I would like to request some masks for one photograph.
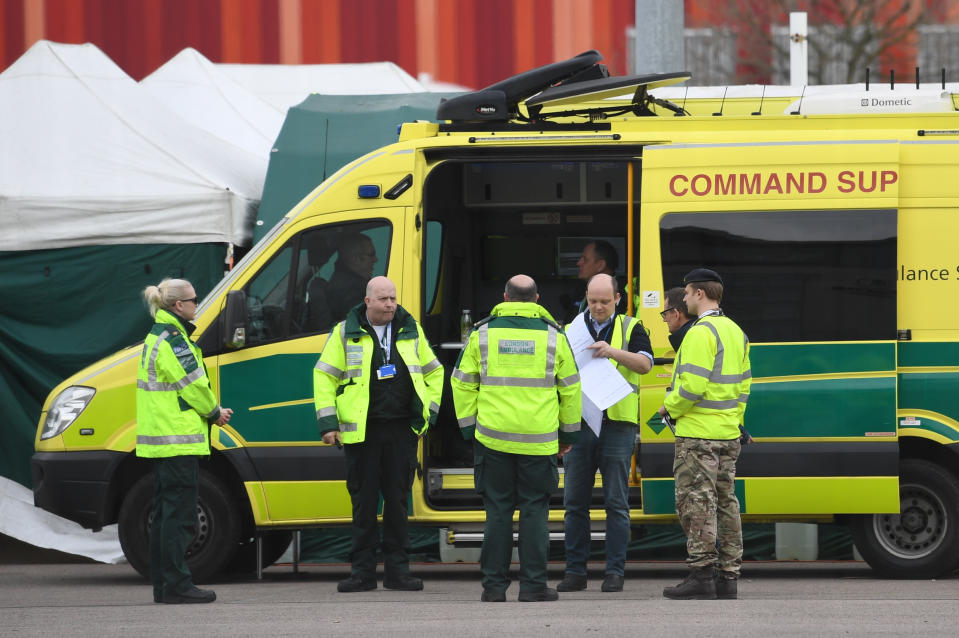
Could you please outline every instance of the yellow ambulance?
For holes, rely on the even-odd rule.
[[[190,551],[190,566],[201,581],[249,556],[259,535],[266,564],[286,548],[291,530],[351,524],[342,451],[319,441],[312,397],[311,373],[331,327],[363,293],[336,284],[352,266],[355,276],[387,275],[397,284],[400,303],[419,319],[449,375],[459,353],[463,310],[479,320],[501,299],[505,279],[521,271],[536,278],[544,306],[562,321],[583,294],[575,265],[586,242],[603,238],[619,252],[621,280],[631,283],[630,306],[650,332],[658,364],[644,378],[631,498],[633,525],[674,522],[671,433],[655,415],[673,368],[662,311],[665,290],[680,284],[684,272],[703,266],[719,271],[727,284],[723,307],[751,338],[753,383],[745,424],[756,440],[740,458],[736,487],[745,521],[847,522],[861,554],[880,575],[928,578],[959,567],[959,333],[955,325],[959,284],[959,114],[946,87],[771,96],[673,99],[658,96],[689,77],[681,73],[625,78],[607,77],[597,52],[588,52],[440,104],[437,123],[404,124],[398,142],[357,159],[320,184],[278,223],[204,299],[194,323],[220,402],[236,411],[230,425],[212,428],[212,455],[202,464],[198,531]],[[134,568],[147,573],[146,538],[152,491],[148,467],[135,456],[135,378],[139,346],[129,347],[81,371],[54,389],[43,407],[32,465],[36,505],[94,528],[118,522],[122,547]],[[485,517],[472,483],[472,452],[458,433],[448,386],[438,424],[423,438],[411,500],[413,524],[448,529],[450,543],[476,542]],[[553,532],[562,535],[562,496],[556,493],[550,518]],[[591,516],[601,530],[604,515],[599,497]],[[368,257],[361,269],[353,253],[359,245]]]

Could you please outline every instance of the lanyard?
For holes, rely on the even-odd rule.
[[[380,346],[383,352],[384,359],[384,363],[389,364],[390,360],[390,350],[391,322],[384,327],[383,335],[380,340]]]

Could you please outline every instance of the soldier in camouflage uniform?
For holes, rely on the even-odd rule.
[[[677,515],[687,538],[689,576],[677,586],[664,588],[664,597],[676,599],[736,598],[743,548],[739,503],[735,494],[735,466],[741,450],[740,436],[747,437],[741,427],[749,394],[751,377],[748,340],[738,326],[719,309],[723,288],[719,275],[708,269],[697,269],[687,274],[685,301],[691,315],[699,317],[687,333],[677,354],[673,379],[660,412],[668,423],[675,422],[676,443],[673,469]]]

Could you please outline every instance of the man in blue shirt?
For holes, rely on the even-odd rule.
[[[589,307],[572,321],[584,322],[594,342],[590,347],[594,357],[607,357],[634,389],[629,395],[603,412],[602,421],[598,435],[585,422],[581,429],[580,441],[564,458],[565,541],[567,554],[567,565],[564,578],[557,586],[557,591],[579,591],[587,587],[586,563],[589,556],[591,523],[589,510],[597,468],[602,476],[604,501],[606,510],[606,570],[602,588],[603,592],[617,592],[623,589],[626,547],[629,536],[628,474],[637,431],[639,376],[648,372],[653,364],[652,349],[648,335],[640,322],[624,314],[617,314],[616,308],[621,298],[614,278],[607,274],[596,274],[588,282],[586,300]]]

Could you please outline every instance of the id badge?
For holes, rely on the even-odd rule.
[[[393,378],[396,374],[396,369],[395,364],[387,364],[378,368],[377,373],[377,377],[379,380]]]

